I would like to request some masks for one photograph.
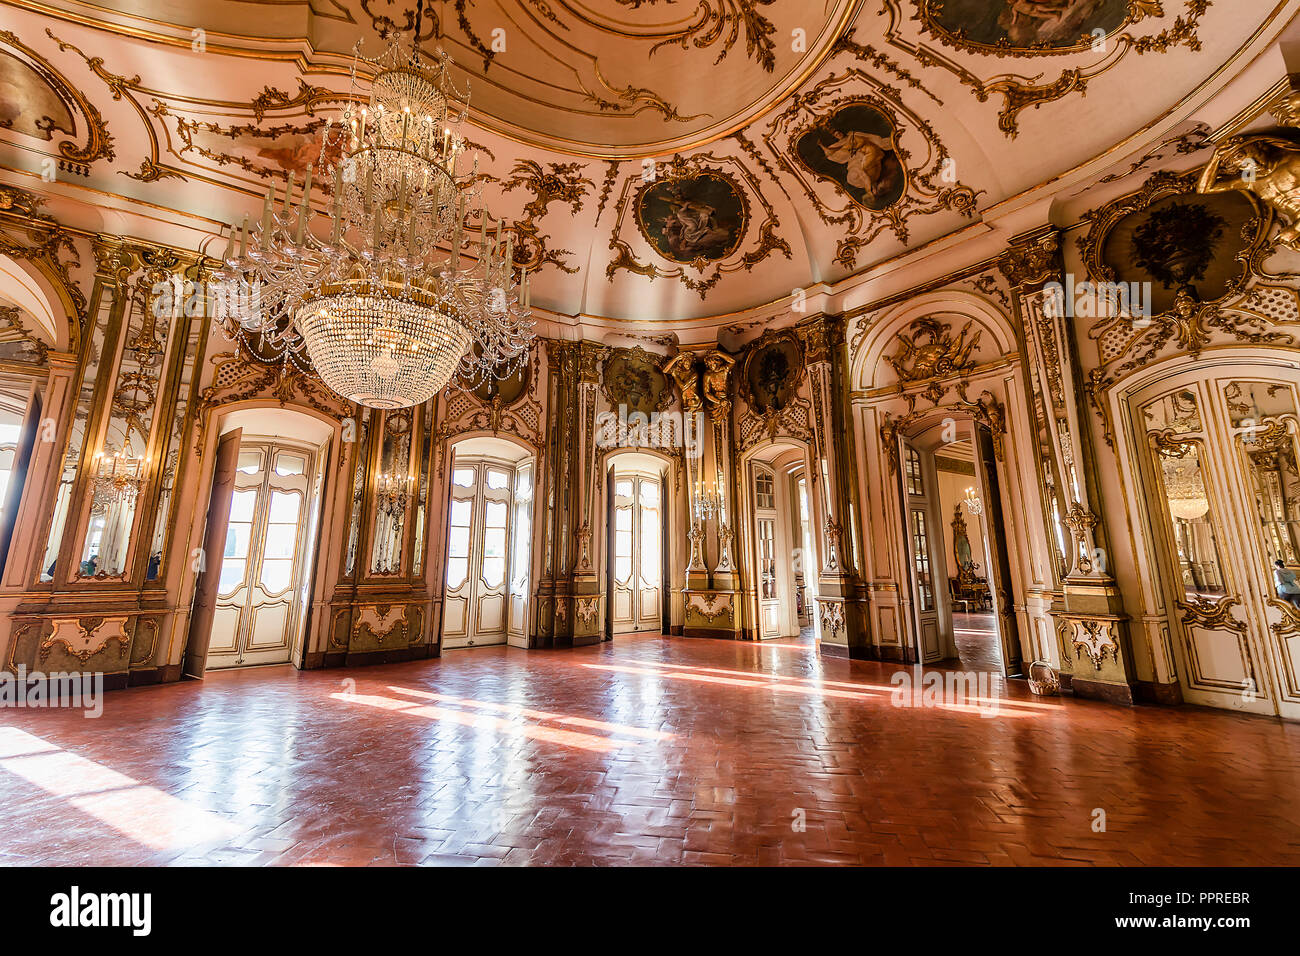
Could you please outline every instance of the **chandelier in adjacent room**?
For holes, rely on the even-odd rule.
[[[476,200],[477,160],[468,175],[459,169],[465,141],[452,129],[465,115],[452,116],[452,101],[469,99],[453,88],[446,53],[432,58],[394,38],[376,60],[357,56],[352,69],[354,94],[358,61],[375,72],[366,106],[354,95],[340,122],[325,120],[318,159],[308,167],[299,193],[292,173],[283,196],[272,186],[266,194],[260,224],[249,225],[247,217],[228,243],[221,272],[227,329],[244,340],[254,355],[303,362],[304,355],[330,389],[359,404],[388,409],[420,404],[453,380],[472,388],[488,377],[507,378],[525,361],[534,337],[526,266],[514,275],[514,235],[480,209],[476,244],[465,228],[466,205]],[[329,182],[327,227],[310,207],[313,183]]]

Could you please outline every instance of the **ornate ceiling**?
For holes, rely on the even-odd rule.
[[[1300,0],[805,0],[430,0],[419,21],[422,44],[449,51],[472,89],[468,130],[492,216],[515,222],[517,259],[535,269],[534,303],[554,313],[652,335],[693,324],[760,326],[764,305],[779,303],[964,230],[987,231],[991,217],[1087,168],[1126,159],[1172,128],[1193,97],[1224,82],[1288,25]],[[255,210],[265,186],[312,161],[316,130],[342,104],[353,45],[374,52],[384,31],[416,29],[416,5],[408,0],[97,0],[6,3],[0,42],[0,162],[5,180],[48,194],[75,226],[210,250],[221,225]]]

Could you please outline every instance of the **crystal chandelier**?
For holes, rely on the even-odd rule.
[[[1210,506],[1198,463],[1195,459],[1164,457],[1162,461],[1163,476],[1170,514],[1175,518],[1189,522],[1203,518],[1208,512]]]
[[[980,516],[983,512],[983,504],[974,487],[965,488],[964,501],[969,512],[973,516]]]
[[[331,389],[348,399],[375,408],[392,409],[423,403],[454,379],[465,388],[512,375],[526,359],[534,337],[526,266],[514,278],[514,235],[480,209],[477,244],[466,242],[465,209],[477,199],[477,159],[468,175],[459,170],[464,141],[453,129],[466,115],[451,116],[451,101],[469,99],[454,89],[445,52],[431,60],[416,48],[393,37],[382,54],[372,61],[357,53],[352,70],[352,98],[340,121],[325,120],[319,157],[309,166],[298,198],[292,172],[282,198],[273,184],[266,194],[260,224],[240,226],[237,251],[233,227],[218,277],[225,291],[218,303],[227,329],[262,360],[309,363]],[[313,228],[312,182],[330,181],[328,227]],[[356,92],[357,62],[368,64],[375,74],[366,106]],[[461,263],[468,244],[469,264]]]
[[[139,494],[148,462],[147,458],[129,456],[118,452],[108,455],[101,451],[96,453],[94,469],[92,476],[92,513],[103,514],[110,506],[132,502]]]
[[[391,517],[404,514],[411,496],[412,482],[411,476],[382,473],[376,484],[376,497],[377,507],[380,514]]]

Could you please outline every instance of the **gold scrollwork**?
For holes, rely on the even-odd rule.
[[[1212,629],[1230,630],[1242,634],[1247,632],[1247,624],[1233,617],[1231,612],[1233,607],[1241,605],[1240,599],[1233,597],[1226,597],[1216,601],[1193,597],[1176,602],[1178,609],[1183,612],[1183,622],[1187,627],[1196,626]]]

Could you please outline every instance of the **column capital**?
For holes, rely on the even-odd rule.
[[[1008,249],[1002,256],[998,264],[1000,269],[1009,282],[1024,292],[1029,292],[1059,277],[1062,270],[1060,234],[1056,227],[1049,224],[1013,237]]]

